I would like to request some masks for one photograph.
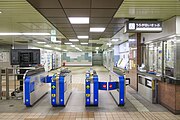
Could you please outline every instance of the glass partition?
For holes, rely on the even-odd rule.
[[[164,64],[165,69],[164,67],[165,71],[164,72],[166,73],[164,74],[172,77],[174,77],[174,67],[175,53],[175,42],[173,38],[171,39],[170,39],[164,42],[165,51],[164,58],[164,62],[165,66]]]

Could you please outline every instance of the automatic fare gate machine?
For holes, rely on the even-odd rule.
[[[45,72],[44,68],[39,68],[39,69],[27,71],[25,75],[24,76],[24,94],[23,99],[24,97],[24,104],[28,107],[32,106],[46,94],[47,94],[49,90],[49,85],[46,83],[50,83],[51,85],[51,102],[52,106],[65,106],[72,92],[72,75],[70,70],[66,69],[64,69],[60,70],[60,73],[58,75],[57,73],[52,76],[47,76],[49,75]]]
[[[109,90],[112,96],[116,102],[118,106],[124,106],[125,104],[125,91],[126,93],[125,86],[126,88],[125,80],[123,75],[116,75],[116,79],[117,78],[115,81],[105,82],[99,82],[98,80],[98,76],[95,70],[90,69],[90,70],[86,72],[85,89],[85,105],[88,106],[98,106],[98,101],[99,97],[98,93],[99,94],[98,90]]]

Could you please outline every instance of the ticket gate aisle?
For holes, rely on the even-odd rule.
[[[99,97],[99,93],[98,90],[103,90],[107,91],[108,90],[114,99],[118,106],[124,106],[125,104],[125,97],[126,87],[124,76],[117,75],[117,74],[112,72],[111,74],[114,74],[116,76],[116,80],[115,81],[105,82],[99,82],[98,80],[98,76],[95,70],[90,69],[90,70],[86,72],[85,93],[85,106],[98,106]]]
[[[46,72],[45,73],[44,68],[40,68],[42,69],[39,69],[27,71],[25,75],[24,76],[24,91],[23,89],[24,94],[23,96],[24,100],[24,104],[28,107],[32,106],[46,94],[48,93],[50,86],[46,83],[50,83],[51,85],[51,102],[52,106],[65,106],[72,92],[72,78],[71,71],[70,71],[67,69],[62,69],[60,72],[60,74],[57,74],[57,73],[52,76],[48,76]]]

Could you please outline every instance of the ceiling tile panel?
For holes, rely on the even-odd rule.
[[[71,24],[53,24],[58,28],[62,28],[66,27],[71,28],[72,27]]]
[[[85,36],[89,34],[89,32],[76,32],[77,36],[81,35],[84,36],[85,34]]]
[[[105,23],[109,23],[110,22],[112,18],[90,18],[90,23],[94,24],[101,23],[101,24]]]
[[[60,0],[61,4],[62,4],[63,8],[90,8],[90,1],[92,0]]]
[[[113,17],[114,13],[115,15],[116,10],[117,9],[91,9],[91,17]]]
[[[65,13],[66,13],[68,17],[89,17],[90,15],[90,9],[65,9]]]
[[[89,27],[85,28],[77,27],[73,27],[73,29],[77,32],[89,32]]]
[[[92,0],[92,8],[118,8],[123,1],[124,0]]]
[[[73,32],[75,31],[71,28],[57,28],[62,32]]]
[[[51,23],[55,23],[56,24],[57,23],[68,24],[69,22],[70,21],[66,18],[47,18]]]
[[[32,4],[35,8],[62,8],[62,7],[59,2],[58,0],[49,0],[51,1],[47,0],[27,0],[28,2]]]
[[[112,24],[112,23],[107,26],[109,27],[123,27],[125,25],[123,24]]]
[[[90,27],[105,27],[105,28],[109,25],[107,24],[90,24]]]
[[[49,17],[66,17],[65,13],[64,13],[63,9],[38,9],[40,13],[46,17],[46,18]]]

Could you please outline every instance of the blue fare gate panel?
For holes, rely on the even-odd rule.
[[[99,90],[107,90],[107,82],[99,82]]]
[[[51,82],[51,102],[52,106],[57,106],[56,101],[56,81],[52,81],[54,82]]]
[[[125,102],[125,83],[124,76],[119,76],[119,104],[120,106],[124,106]]]
[[[65,106],[64,97],[64,76],[60,76],[59,79],[59,94],[60,106]]]
[[[119,85],[117,84],[120,82],[108,82],[108,90],[113,90],[118,89]]]
[[[25,87],[24,85],[25,89],[25,95],[24,102],[27,107],[30,106],[31,106],[30,101],[30,77],[26,77],[24,83],[25,81]]]
[[[99,102],[98,98],[99,96],[98,93],[99,95],[98,89],[99,89],[98,76],[96,76],[93,78],[94,84],[94,105],[97,106],[98,106],[98,100]]]
[[[86,106],[89,106],[90,104],[90,81],[87,81],[86,79],[85,89],[86,91],[85,95],[86,101]]]

